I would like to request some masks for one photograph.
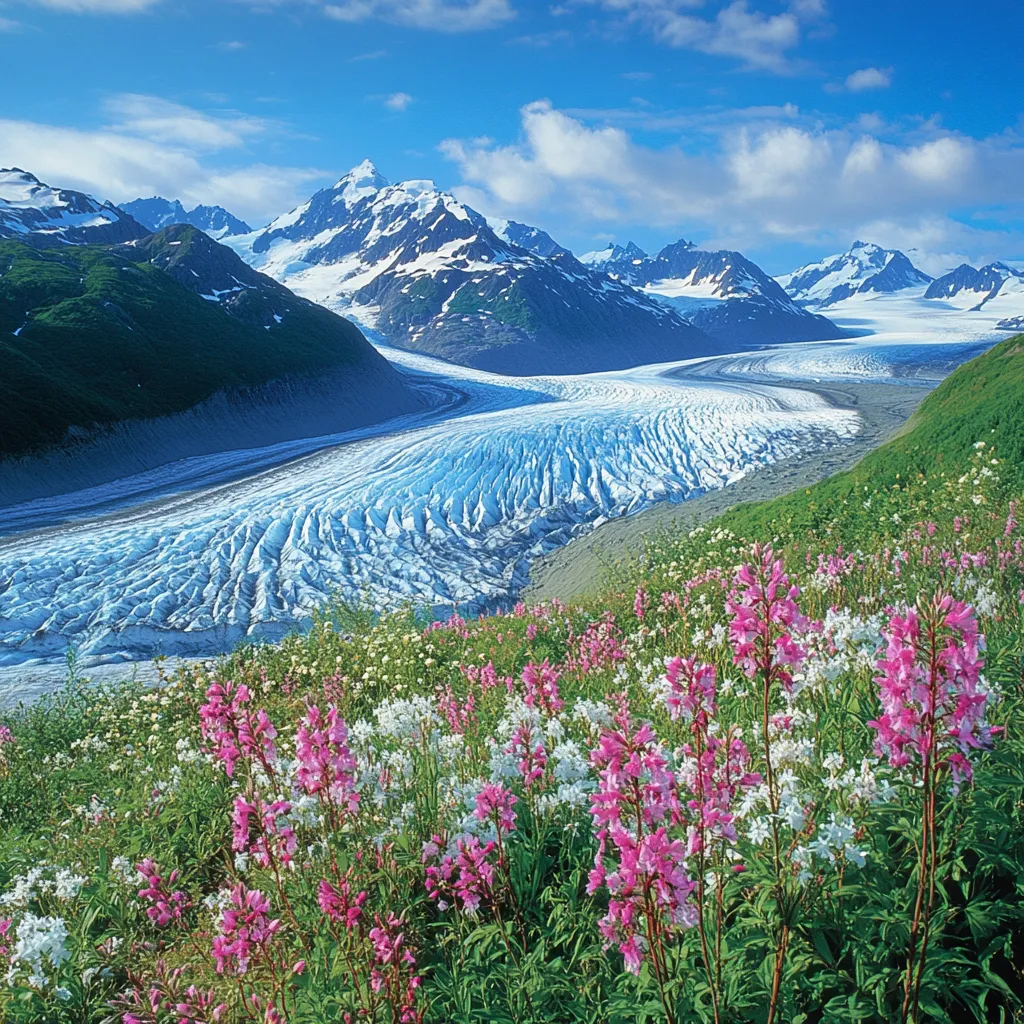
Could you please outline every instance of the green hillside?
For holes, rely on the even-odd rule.
[[[375,368],[386,377],[390,368],[349,321],[299,297],[247,267],[234,253],[192,228],[175,226],[133,245],[64,247],[40,250],[15,241],[0,241],[0,457],[22,454],[58,443],[70,430],[183,411],[224,388],[256,385],[290,375],[311,375],[334,367]],[[222,292],[215,302],[201,295]]]
[[[770,524],[786,526],[796,534],[811,534],[826,529],[849,542],[879,519],[877,502],[864,506],[871,496],[923,481],[927,489],[943,488],[966,471],[979,441],[993,449],[1000,462],[999,474],[1004,485],[1019,492],[1024,489],[1024,335],[1017,334],[957,369],[926,399],[899,435],[864,458],[852,469],[829,478],[811,488],[762,503],[743,506],[725,514],[720,523],[739,534],[752,534]]]

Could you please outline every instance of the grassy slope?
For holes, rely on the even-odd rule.
[[[864,493],[880,492],[919,476],[927,477],[935,486],[964,472],[975,443],[981,440],[994,447],[1002,463],[1001,473],[1006,484],[1024,490],[1024,335],[1014,336],[957,369],[926,399],[899,435],[862,459],[853,469],[827,478],[811,488],[768,501],[742,506],[725,514],[719,523],[741,535],[754,535],[764,529],[784,524],[794,532],[814,534],[826,528],[848,539],[864,528]]]
[[[101,246],[69,247],[40,251],[14,241],[0,243],[0,458],[58,443],[69,429],[181,412],[225,387],[255,385],[291,374],[310,374],[339,366],[369,365],[375,356],[356,328],[343,318],[296,297],[282,323],[269,328],[229,315],[219,306],[187,290],[161,269]]]

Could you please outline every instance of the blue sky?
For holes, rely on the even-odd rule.
[[[1024,258],[1024,95],[1015,43],[1024,37],[1024,6],[1011,0],[963,2],[792,0],[569,0],[553,4],[506,0],[273,0],[256,5],[231,0],[5,0],[0,5],[0,66],[4,68],[5,100],[0,118],[0,164],[24,166],[52,184],[82,188],[117,202],[156,193],[187,202],[218,202],[256,224],[284,211],[368,156],[389,179],[432,178],[484,212],[536,223],[579,252],[632,238],[650,250],[681,236],[741,248],[774,273],[847,246],[855,236],[917,250],[929,271],[959,259]]]

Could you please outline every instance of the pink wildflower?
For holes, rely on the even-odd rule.
[[[172,871],[165,886],[158,866],[151,858],[146,858],[135,867],[145,883],[145,888],[138,891],[139,898],[153,904],[146,909],[146,914],[158,927],[164,927],[172,921],[180,921],[183,911],[191,905],[184,893],[180,891],[169,892],[167,886],[174,884],[178,876],[178,871]]]
[[[234,766],[239,759],[257,757],[268,773],[273,774],[272,764],[276,761],[276,751],[273,742],[277,734],[265,711],[259,710],[254,714],[247,706],[251,694],[245,685],[234,686],[231,681],[214,683],[206,690],[207,702],[199,710],[202,737],[211,744],[211,752],[216,759],[222,762],[229,777],[233,776]]]
[[[253,955],[264,952],[279,929],[281,921],[269,919],[270,902],[259,890],[248,890],[243,883],[238,883],[231,891],[231,905],[224,911],[219,933],[213,939],[213,953],[218,973],[246,974]]]
[[[517,801],[516,796],[499,784],[488,783],[476,797],[475,817],[482,821],[490,819],[494,820],[499,830],[507,832],[515,829],[516,814],[512,809]]]
[[[356,761],[347,744],[348,735],[347,726],[333,705],[329,707],[325,717],[316,705],[310,705],[298,729],[296,737],[296,755],[299,765],[296,776],[306,793],[317,795],[334,809],[354,813],[358,806],[359,797],[355,789]]]
[[[546,659],[539,665],[528,663],[522,671],[521,677],[526,689],[525,702],[528,706],[537,707],[550,716],[556,714],[564,708],[564,703],[559,697],[557,681],[559,677],[558,671]]]
[[[665,699],[671,718],[677,721],[682,715],[688,721],[698,720],[704,725],[715,714],[716,672],[714,666],[698,662],[696,657],[683,658],[675,656],[666,663],[666,681],[668,685],[668,692]]]
[[[421,1024],[424,1010],[416,1010],[417,991],[422,980],[413,973],[416,961],[402,930],[403,923],[390,911],[385,918],[375,915],[375,927],[368,933],[373,947],[373,965],[371,969],[371,987],[375,993],[384,992],[391,1009],[392,1020],[398,1024]]]
[[[518,769],[527,790],[544,777],[548,759],[544,744],[540,742],[534,743],[530,726],[524,722],[514,732],[510,745],[505,751],[518,758]]]
[[[903,615],[893,614],[884,633],[888,643],[884,656],[876,663],[880,673],[877,677],[882,714],[868,724],[876,730],[876,751],[887,756],[894,768],[909,765],[919,758],[922,764],[933,763],[937,752],[953,750],[944,756],[956,783],[973,775],[967,755],[971,749],[990,749],[995,731],[984,721],[989,694],[979,689],[984,637],[979,634],[973,608],[946,595],[937,595],[929,602],[906,608]]]
[[[800,590],[790,583],[781,560],[776,560],[771,546],[754,545],[755,563],[741,566],[734,580],[736,588],[726,603],[727,611],[733,616],[729,629],[736,664],[741,666],[749,679],[764,674],[768,683],[778,681],[788,690],[792,685],[791,669],[798,668],[806,656],[806,650],[794,641],[790,630],[802,630],[808,625],[796,602]]]
[[[342,878],[337,886],[325,879],[321,880],[318,887],[318,904],[325,915],[333,921],[344,924],[347,931],[352,931],[362,915],[362,907],[369,895],[363,890],[352,899],[349,872]]]

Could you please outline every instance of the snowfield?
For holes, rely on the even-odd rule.
[[[858,431],[856,414],[833,409],[812,393],[766,385],[678,380],[664,375],[672,366],[575,377],[505,378],[437,363],[428,358],[388,352],[413,372],[442,374],[468,396],[452,418],[325,448],[242,479],[191,490],[179,466],[178,494],[148,504],[124,505],[132,487],[120,482],[121,505],[106,516],[0,539],[0,665],[62,658],[70,643],[86,658],[129,661],[160,653],[202,656],[224,651],[245,637],[275,637],[293,628],[332,594],[387,605],[407,599],[436,607],[481,610],[504,602],[526,582],[530,560],[604,519],[720,487],[753,468],[810,447],[836,444]],[[273,448],[249,458],[274,462]],[[74,496],[65,497],[65,514],[73,514]],[[195,459],[197,479],[209,469]]]

